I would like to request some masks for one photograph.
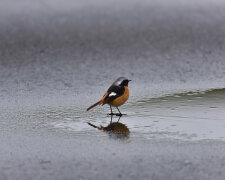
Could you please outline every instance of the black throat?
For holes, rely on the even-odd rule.
[[[128,88],[128,83],[129,81],[128,80],[124,80],[121,84],[120,86],[125,87],[123,86],[127,86]]]

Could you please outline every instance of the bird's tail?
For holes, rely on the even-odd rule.
[[[87,107],[87,111],[88,111],[98,105],[102,104],[103,103],[101,99],[100,101],[99,101],[88,108]]]
[[[87,110],[88,111],[98,105],[102,104],[105,105],[103,103],[105,98],[106,98],[109,93],[107,91],[104,96],[103,96],[101,100],[89,107]]]

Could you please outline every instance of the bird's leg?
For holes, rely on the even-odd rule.
[[[112,108],[110,104],[111,115],[112,114],[113,114]]]
[[[119,109],[120,108],[116,107],[119,112],[119,113],[115,115],[118,116],[126,115],[127,114],[122,114]]]
[[[120,111],[118,107],[116,107],[120,114],[122,114]]]
[[[111,116],[115,114],[113,113],[111,105],[110,106],[111,113],[107,115],[111,115]]]
[[[119,109],[120,108],[116,107],[119,112],[120,113],[116,115],[118,116],[122,116],[122,114]]]

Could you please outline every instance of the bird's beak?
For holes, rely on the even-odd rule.
[[[132,81],[133,80],[128,80],[128,82]]]

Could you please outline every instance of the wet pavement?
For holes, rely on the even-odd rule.
[[[0,9],[0,101],[0,179],[128,179],[199,179],[225,179],[225,150],[224,146],[225,130],[224,110],[225,62],[225,34],[224,13],[225,3],[221,1],[169,1],[116,1],[69,1],[65,2],[61,0],[53,1],[9,1],[3,0]],[[129,86],[130,90],[130,100],[119,109],[128,115],[112,118],[113,124],[110,124],[111,117],[106,115],[110,110],[107,105],[98,107],[90,111],[85,111],[88,107],[99,100],[114,80],[120,76],[125,76],[132,80]]]

